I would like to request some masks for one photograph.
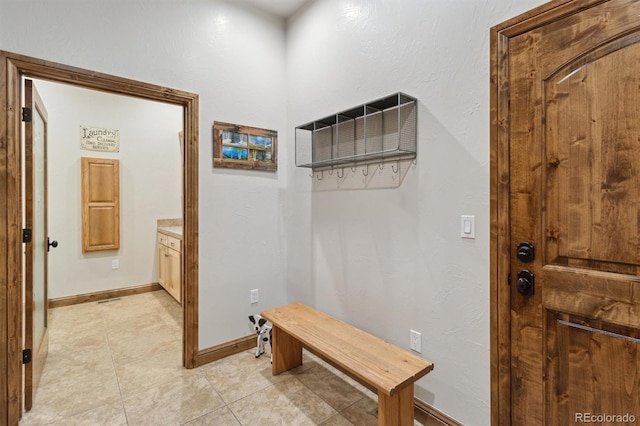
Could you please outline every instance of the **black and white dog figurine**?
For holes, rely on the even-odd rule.
[[[268,342],[272,351],[272,328],[266,319],[262,318],[258,313],[254,315],[250,315],[249,318],[251,325],[253,329],[257,335],[257,347],[255,357],[257,358],[265,353],[265,344]]]

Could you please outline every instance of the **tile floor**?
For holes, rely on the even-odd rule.
[[[104,303],[91,303],[50,309],[50,347],[48,357],[32,410],[24,415],[20,425],[191,425],[261,425],[377,425],[375,395],[312,355],[305,352],[304,365],[293,371],[272,377],[268,354],[256,359],[252,351],[247,351],[192,370],[181,368],[181,307],[164,290],[122,298]],[[426,419],[420,419],[415,425],[434,425]]]

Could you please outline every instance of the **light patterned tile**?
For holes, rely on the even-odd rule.
[[[344,373],[333,366],[327,363],[320,358],[313,354],[305,351],[304,355],[308,356],[312,360],[326,369],[338,377],[349,385],[353,387],[361,393],[368,397],[372,399],[377,400],[377,393],[372,391]]]
[[[93,350],[98,351],[108,347],[107,332],[103,329],[86,330],[86,331],[79,330],[75,332],[71,330],[67,330],[62,334],[51,333],[49,343],[49,353],[64,352],[76,352],[88,350]]]
[[[173,424],[234,426],[244,425],[312,425],[339,426],[377,424],[375,395],[310,353],[303,352],[303,365],[289,372],[273,377],[268,354],[256,359],[252,349],[193,370],[183,369],[181,359],[182,307],[163,290],[124,298],[101,305],[94,303],[53,309],[50,331],[50,353],[32,411],[25,414],[20,426],[41,425],[142,425]]]
[[[182,341],[175,336],[172,332],[164,327],[158,327],[154,332],[121,339],[110,339],[109,343],[113,355],[113,359],[116,364],[124,364],[148,358],[162,352],[180,353]]]
[[[186,426],[241,426],[241,425],[230,410],[225,405],[219,409],[204,415],[194,420],[184,424]]]
[[[176,381],[182,380],[186,377],[194,375],[202,375],[200,369],[185,369],[182,365],[182,354],[178,351],[166,351],[144,359],[129,363],[123,364],[116,364],[115,367],[121,391],[123,397],[127,397],[153,387]]]
[[[337,414],[319,425],[324,426],[353,426],[353,423],[350,422],[340,414]]]
[[[225,402],[229,403],[240,399],[280,381],[284,380],[288,374],[284,373],[277,376],[273,376],[271,370],[271,365],[268,358],[264,356],[256,359],[253,353],[246,351],[201,367],[200,369],[213,386],[219,393]]]
[[[207,380],[203,377],[198,375],[190,375],[129,396],[123,399],[129,425],[176,425],[184,423],[224,406],[224,403]]]
[[[364,394],[359,391],[341,377],[323,366],[312,361],[311,363],[315,364],[313,367],[294,374],[302,383],[328,403],[335,409],[339,411],[353,404],[364,397]]]
[[[38,408],[32,408],[32,410],[24,413],[19,423],[20,426],[36,426],[51,425],[55,424],[56,419],[61,418],[55,410]]]
[[[157,291],[148,293],[149,299],[154,301],[162,305],[179,305],[177,301],[167,292],[164,290],[159,290]]]
[[[167,306],[162,305],[156,308],[156,312],[162,319],[167,328],[177,337],[182,338],[183,332],[183,315],[182,308],[174,299],[172,304]]]
[[[169,295],[170,299],[166,301],[159,301],[157,308],[158,309],[163,311],[175,318],[181,318],[183,314],[183,307],[175,300]]]
[[[126,300],[119,300],[100,305],[102,317],[105,323],[113,324],[132,321],[143,318],[155,312],[157,306],[151,303],[137,304],[132,303]]]
[[[50,351],[47,357],[39,384],[39,386],[45,386],[51,383],[59,381],[63,378],[68,381],[73,380],[82,380],[89,373],[102,371],[113,373],[114,369],[111,352],[107,344],[96,349],[92,348],[78,351]]]
[[[378,406],[377,399],[375,400],[368,397],[364,397],[359,401],[339,413],[353,424],[361,426],[374,426],[378,425],[377,410]]]
[[[75,352],[87,349],[98,349],[106,344],[106,335],[104,323],[95,303],[87,303],[89,304],[75,305],[67,307],[57,308],[51,310],[48,332],[49,338],[49,353],[58,351],[69,352]]]
[[[67,326],[72,325],[76,327],[81,326],[84,324],[89,324],[89,325],[102,322],[102,317],[100,312],[97,308],[97,304],[93,302],[55,308],[49,310],[49,326]]]
[[[122,401],[118,400],[117,402],[86,411],[54,423],[55,426],[126,426],[128,425]]]
[[[36,414],[35,419],[61,420],[88,410],[119,401],[120,394],[116,377],[114,371],[98,371],[85,374],[81,379],[60,377],[60,380],[38,387],[36,393],[32,411]]]
[[[241,424],[246,425],[316,425],[335,415],[336,411],[318,396],[303,385],[294,377],[288,376],[285,380],[228,405]]]
[[[148,315],[144,316],[135,317],[135,319],[130,319],[126,321],[112,322],[107,322],[105,326],[108,337],[111,342],[118,341],[122,341],[128,339],[140,337],[161,332],[166,325],[162,317],[157,313],[153,312]]]

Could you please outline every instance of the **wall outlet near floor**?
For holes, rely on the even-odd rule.
[[[259,301],[259,290],[257,289],[252,289],[250,293],[250,300],[251,304],[258,303]]]
[[[114,259],[113,261],[112,259],[112,269],[114,270],[119,269],[119,261],[118,259]]]
[[[416,352],[421,353],[421,333],[413,330],[410,330],[410,349]]]

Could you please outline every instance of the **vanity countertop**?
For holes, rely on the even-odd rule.
[[[173,237],[182,240],[183,236],[183,227],[181,226],[158,226],[157,231],[159,232]]]

